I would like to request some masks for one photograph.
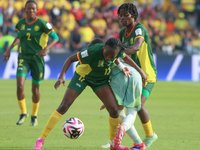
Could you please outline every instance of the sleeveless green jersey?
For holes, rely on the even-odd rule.
[[[48,36],[49,33],[53,30],[51,24],[37,17],[36,17],[34,21],[30,23],[27,20],[27,18],[20,19],[15,28],[18,31],[20,40],[20,51],[18,52],[25,54],[36,54],[47,46]]]
[[[103,55],[104,45],[105,44],[96,44],[90,47],[86,50],[81,51],[77,53],[77,56],[79,60],[79,63],[77,64],[76,71],[79,75],[87,80],[92,80],[94,81],[103,80],[107,79],[108,81],[111,71],[110,66],[113,64],[115,59],[110,61],[106,62]],[[125,53],[119,52],[116,58],[121,57],[125,57]]]
[[[145,28],[143,24],[135,22],[133,27],[131,31],[127,36],[126,33],[126,27],[121,30],[120,33],[120,41],[128,47],[134,44],[134,40],[139,37],[143,38],[144,40],[140,48],[140,50],[130,56],[140,68],[144,71],[147,76],[147,82],[151,82],[154,83],[156,82],[157,74],[157,70],[154,63],[151,46],[150,40],[149,38],[147,29]]]

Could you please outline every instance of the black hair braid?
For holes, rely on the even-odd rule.
[[[29,2],[30,4],[31,2],[36,4],[36,5],[37,7],[37,3],[34,1],[36,0],[28,0],[25,5],[25,8]]]
[[[113,48],[119,48],[120,49],[120,53],[121,52],[125,51],[126,47],[122,44],[120,40],[116,38],[111,38],[107,40],[105,44],[105,46],[109,46]]]
[[[117,11],[118,15],[119,15],[121,9],[125,10],[123,11],[130,13],[133,17],[134,15],[134,19],[137,20],[138,16],[138,12],[136,6],[134,4],[130,3],[126,3],[122,4],[118,9],[118,13]]]

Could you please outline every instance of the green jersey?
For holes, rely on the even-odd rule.
[[[95,44],[87,49],[77,53],[77,56],[79,60],[79,63],[77,64],[76,71],[79,75],[87,80],[94,81],[92,82],[97,82],[103,80],[108,80],[111,72],[110,66],[112,65],[115,59],[110,61],[106,62],[103,55],[104,45],[105,44]],[[126,54],[119,52],[116,58],[121,57],[123,58],[125,55]]]
[[[157,70],[154,63],[151,46],[150,40],[149,38],[147,29],[145,28],[143,24],[135,22],[133,27],[131,31],[127,36],[126,33],[126,27],[121,30],[120,33],[120,41],[128,47],[134,44],[134,40],[139,37],[143,38],[144,40],[140,48],[140,50],[130,56],[140,68],[144,71],[147,76],[147,82],[155,83],[156,82],[157,74]]]
[[[53,30],[51,24],[37,17],[36,17],[34,21],[30,23],[27,20],[27,18],[20,19],[15,28],[18,31],[20,40],[20,51],[18,52],[25,54],[36,54],[47,46],[48,38],[48,34]]]

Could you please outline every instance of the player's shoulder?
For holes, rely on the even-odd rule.
[[[48,22],[38,17],[37,21],[45,24]]]
[[[120,30],[120,34],[121,33],[125,32],[126,27],[124,27]]]
[[[25,18],[21,18],[18,22],[18,23],[22,23],[26,22]]]
[[[142,28],[142,29],[146,29],[146,27],[141,23],[136,23],[135,29]]]
[[[97,54],[102,52],[103,50],[104,44],[98,43],[100,44],[95,44],[92,46],[91,46],[87,49],[91,56],[92,55],[97,55]]]

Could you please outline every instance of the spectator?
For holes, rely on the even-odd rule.
[[[164,12],[164,16],[167,22],[170,20],[168,19],[172,19],[172,21],[175,21],[176,18],[174,13],[173,10],[172,6],[170,5],[167,9],[165,13]]]
[[[156,18],[156,14],[155,10],[153,10],[151,5],[150,4],[146,4],[146,5],[144,9],[141,13],[140,15],[141,19],[143,19],[147,17],[147,18],[152,17],[150,18],[154,19]]]
[[[71,33],[70,42],[70,48],[71,52],[80,51],[82,47],[81,38],[80,32],[80,28],[78,24],[76,24],[74,29]]]
[[[174,24],[176,28],[176,29],[181,30],[188,30],[189,28],[189,24],[187,20],[186,21],[185,16],[183,12],[180,12],[177,19],[175,20]]]

